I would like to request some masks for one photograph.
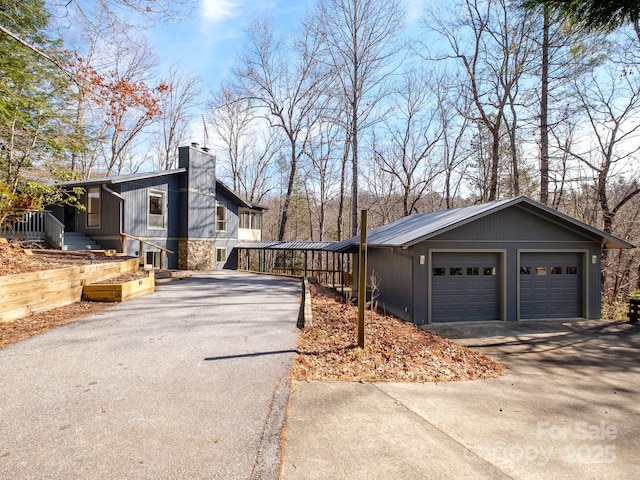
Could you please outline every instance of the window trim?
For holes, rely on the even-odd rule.
[[[215,247],[215,264],[222,264],[226,263],[227,259],[227,247]],[[219,252],[224,252],[223,256],[223,260],[219,260]]]
[[[249,230],[261,230],[262,216],[261,212],[254,210],[246,208],[240,208],[238,215],[239,219],[238,224],[238,228]]]
[[[216,221],[215,222],[215,232],[227,232],[228,216],[228,210],[226,206],[226,203],[222,202],[217,202],[216,204],[215,217]],[[224,219],[219,221],[218,214],[219,209],[221,209],[220,211],[224,212]],[[224,228],[220,229],[219,227],[219,223],[224,223]]]
[[[98,187],[88,187],[86,191],[86,210],[85,227],[88,229],[101,229],[102,194],[101,193],[102,189],[99,185]],[[92,202],[90,200],[90,192],[97,192],[97,212],[93,212],[92,206]],[[90,218],[97,219],[97,223],[93,225],[90,221]]]
[[[148,250],[146,251],[145,252],[145,265],[151,265],[153,269],[160,269],[162,251],[158,250]],[[153,262],[149,262],[149,256],[151,256]]]
[[[147,230],[166,230],[167,226],[166,215],[167,206],[166,208],[166,192],[162,190],[152,189],[148,189],[147,196]],[[162,226],[152,226],[150,220],[152,215],[151,210],[151,200],[152,196],[156,196],[161,198],[162,215],[152,214],[158,217],[162,217]]]

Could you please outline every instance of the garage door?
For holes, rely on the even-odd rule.
[[[442,252],[433,254],[432,261],[432,311],[432,322],[479,321],[500,319],[500,288],[499,253],[449,253]]]
[[[520,258],[520,319],[562,318],[583,317],[582,272],[582,253],[521,253]]]

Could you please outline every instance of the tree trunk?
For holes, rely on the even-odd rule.
[[[287,192],[285,196],[277,240],[280,241],[284,240],[288,218],[288,213],[293,192],[294,185],[297,166],[297,160],[295,141],[292,141],[291,150],[291,165],[288,183]]]
[[[549,203],[549,153],[548,120],[548,98],[549,76],[549,38],[550,18],[549,7],[545,4],[543,8],[543,34],[541,68],[540,131],[540,202],[546,205]]]

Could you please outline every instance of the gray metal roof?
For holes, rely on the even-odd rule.
[[[274,250],[297,250],[302,251],[306,250],[323,251],[333,251],[329,249],[337,242],[322,242],[300,241],[264,241],[260,242],[248,241],[241,241],[235,247],[239,249],[248,249],[253,250],[257,249]]]
[[[562,225],[576,229],[584,234],[598,239],[609,248],[635,248],[632,244],[590,226],[558,211],[524,196],[514,198],[447,210],[412,215],[383,226],[373,229],[367,233],[367,242],[368,246],[397,247],[406,248],[452,229],[508,207],[516,205],[552,217]],[[357,245],[360,240],[357,236],[348,241],[353,245]]]
[[[93,178],[77,181],[67,181],[59,183],[60,186],[78,187],[106,184],[116,184],[129,182],[162,176],[168,175],[172,175],[186,172],[186,168],[178,168],[178,169],[132,174],[107,177]]]
[[[453,209],[411,215],[367,232],[367,245],[375,247],[392,247],[407,248],[435,236],[511,206],[517,206],[547,217],[551,216],[559,224],[576,230],[582,234],[598,240],[609,248],[634,248],[634,245],[627,242],[524,196]],[[338,252],[356,252],[360,241],[358,236],[339,242],[241,242],[237,248],[254,249],[312,250]]]

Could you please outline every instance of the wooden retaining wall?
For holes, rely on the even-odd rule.
[[[137,271],[139,267],[139,258],[133,258],[119,262],[113,262],[64,268],[12,275],[0,276],[0,321],[10,321],[21,317],[74,303],[81,300],[83,285],[99,282],[125,273]]]
[[[116,284],[96,284],[84,286],[82,296],[83,300],[106,302],[123,302],[155,291],[155,281],[154,270],[149,270],[147,278],[138,279]]]

